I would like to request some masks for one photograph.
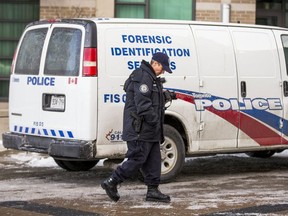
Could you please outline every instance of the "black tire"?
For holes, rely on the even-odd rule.
[[[183,166],[185,161],[185,148],[183,140],[181,136],[177,130],[171,126],[169,125],[164,125],[164,130],[165,142],[160,145],[161,153],[161,158],[162,162],[161,169],[161,181],[162,183],[166,183],[172,181],[182,169]]]
[[[94,167],[98,162],[100,160],[86,161],[73,161],[63,160],[55,159],[54,157],[54,160],[58,166],[68,171],[87,171]]]
[[[262,158],[268,158],[274,155],[275,153],[275,151],[271,151],[269,150],[267,151],[262,151],[254,152],[250,152],[246,153],[247,155],[251,157]]]
[[[60,167],[63,169],[67,170],[68,169],[64,163],[63,164],[63,160],[59,160],[54,158],[55,163]]]

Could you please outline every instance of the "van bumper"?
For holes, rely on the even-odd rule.
[[[96,148],[94,143],[89,141],[77,140],[61,140],[44,137],[39,137],[20,134],[7,132],[2,134],[3,146],[8,149],[12,149],[33,152],[44,153],[49,155],[53,157],[62,158],[85,159],[91,159],[95,158],[96,154]]]

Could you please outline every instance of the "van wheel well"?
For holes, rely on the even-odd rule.
[[[184,127],[180,120],[174,117],[169,115],[165,115],[164,124],[170,125],[171,126],[175,128],[180,134],[183,140],[185,147],[185,152],[187,152],[188,148],[187,134],[185,132]]]
[[[54,158],[54,160],[58,166],[68,171],[87,171],[94,167],[98,162],[100,160],[86,161],[75,161],[63,160]]]

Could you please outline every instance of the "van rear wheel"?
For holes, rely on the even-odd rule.
[[[247,152],[246,154],[251,157],[262,158],[268,158],[274,155],[275,153],[275,151],[267,150],[268,151],[263,151],[251,152]]]
[[[177,130],[173,127],[169,125],[164,125],[164,131],[165,141],[160,145],[161,155],[162,164],[161,167],[161,182],[166,183],[164,182],[169,182],[173,180],[181,170],[184,164],[185,160],[185,148],[183,140],[181,136]]]
[[[73,161],[63,160],[55,159],[54,157],[54,160],[58,166],[68,171],[87,171],[91,169],[97,164],[99,160],[87,161]]]

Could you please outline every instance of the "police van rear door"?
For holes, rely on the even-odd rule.
[[[96,125],[92,128],[87,125],[92,119],[96,120],[96,114],[88,115],[91,108],[91,82],[97,82],[96,77],[91,77],[88,79],[83,79],[82,74],[82,63],[83,59],[85,30],[84,26],[66,23],[50,23],[46,24],[32,26],[26,29],[21,39],[17,50],[15,54],[14,63],[12,70],[10,89],[10,131],[37,136],[72,139],[95,139]],[[84,125],[89,129],[85,130]]]

